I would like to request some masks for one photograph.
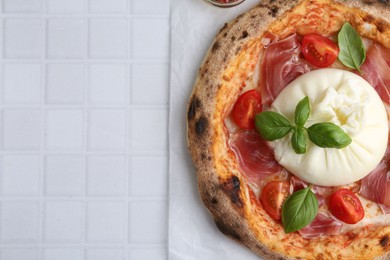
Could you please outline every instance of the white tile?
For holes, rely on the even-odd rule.
[[[89,45],[90,43],[89,53],[90,57],[95,58],[106,58],[110,59],[119,58],[127,58],[128,48],[128,31],[127,20],[123,18],[114,18],[110,19],[91,19],[90,22]]]
[[[131,132],[130,146],[133,151],[167,151],[168,136],[167,123],[168,119],[167,110],[149,110],[133,109],[131,115]]]
[[[125,148],[126,122],[126,115],[124,110],[116,110],[118,109],[106,110],[101,109],[97,110],[90,110],[89,115],[89,125],[88,146],[90,150],[122,150]]]
[[[129,231],[130,235],[130,242],[135,243],[165,243],[167,239],[167,201],[137,201],[130,204],[130,227]]]
[[[12,196],[12,195],[23,196],[38,195],[40,190],[40,182],[41,162],[39,156],[33,155],[4,155],[2,159],[2,167],[0,171],[1,187],[1,193],[5,195]]]
[[[127,11],[127,0],[89,0],[89,12],[92,13],[102,13],[106,14],[111,13],[123,13]]]
[[[42,12],[43,6],[43,0],[3,0],[3,11],[6,13],[38,13]]]
[[[71,64],[66,63],[64,64],[49,64],[47,67],[46,98],[46,102],[50,104],[81,104],[84,99],[84,80],[85,74],[84,65],[75,63]]]
[[[4,57],[9,58],[41,58],[43,51],[44,33],[43,35],[44,28],[44,24],[43,20],[34,18],[9,18],[4,21]]]
[[[78,14],[83,13],[85,9],[85,5],[83,0],[65,0],[67,1],[61,0],[48,0],[47,5],[47,9],[50,14]]]
[[[120,202],[112,202],[102,201],[100,202],[90,202],[87,209],[88,213],[87,222],[87,241],[93,243],[123,243],[125,228],[126,228],[125,221],[125,207],[124,203]]]
[[[87,191],[88,195],[97,196],[119,196],[124,194],[125,183],[126,162],[124,156],[90,156],[88,159],[88,164]]]
[[[158,260],[167,260],[167,253],[165,248],[152,247],[148,246],[147,248],[132,248],[129,250],[130,260],[151,260],[149,259]]]
[[[3,102],[6,104],[36,104],[40,102],[41,96],[41,76],[42,72],[40,64],[3,64]]]
[[[135,18],[133,19],[132,36],[133,43],[132,50],[132,56],[135,58],[146,58],[165,59],[169,58],[169,18],[157,19]]]
[[[86,260],[123,260],[124,258],[124,250],[119,248],[91,248],[93,249],[88,249],[86,253]]]
[[[4,243],[34,243],[38,241],[39,234],[38,233],[39,210],[38,203],[25,201],[23,202],[1,202],[0,229],[0,241]]]
[[[130,164],[130,190],[132,195],[137,196],[158,196],[162,197],[167,196],[168,186],[168,158],[164,156],[132,156]]]
[[[38,150],[40,146],[41,134],[41,115],[39,110],[32,109],[28,110],[23,110],[5,110],[3,113],[3,148],[7,150]]]
[[[38,250],[35,248],[3,248],[1,249],[0,250],[0,259],[3,260],[38,260]]]
[[[81,249],[77,248],[47,248],[43,250],[43,260],[83,260],[83,252]]]
[[[80,155],[54,155],[46,157],[45,163],[45,194],[55,196],[75,196],[83,194],[85,170],[84,164],[84,157]]]
[[[46,117],[46,145],[47,149],[52,150],[82,150],[83,146],[83,110],[48,110]]]
[[[132,104],[141,105],[168,105],[168,99],[169,71],[168,64],[134,64],[132,67],[132,88],[131,90]]]
[[[132,0],[132,13],[135,14],[148,14],[152,15],[154,14],[165,15],[169,15],[170,9],[170,0]]]
[[[128,88],[127,80],[128,76],[126,66],[125,64],[91,64],[89,71],[89,100],[91,104],[97,105],[101,104],[122,105],[126,103],[126,99],[129,87]]]
[[[47,54],[49,58],[61,58],[65,59],[80,58],[84,58],[86,51],[86,21],[82,19],[49,19],[48,22],[47,50]]]
[[[81,242],[82,237],[83,233],[84,208],[82,203],[80,202],[55,201],[45,202],[44,223],[44,241],[48,243],[77,243]]]

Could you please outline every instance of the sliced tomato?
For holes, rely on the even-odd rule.
[[[331,212],[335,217],[344,222],[350,224],[354,224],[358,222],[363,219],[364,215],[364,210],[360,200],[351,190],[343,188],[334,192],[330,197],[329,204],[329,208]]]
[[[265,185],[262,191],[260,199],[262,205],[265,210],[273,219],[277,220],[281,220],[281,209],[284,202],[290,194],[290,183],[286,181],[271,181]]]
[[[255,126],[254,119],[256,114],[261,112],[262,108],[261,107],[261,97],[259,93],[255,90],[250,90],[242,94],[241,94],[235,104],[231,113],[232,118],[237,125],[241,128],[246,129],[253,129]]]
[[[329,66],[335,62],[337,58],[339,53],[339,49],[338,45],[328,38],[318,34],[308,34],[303,37],[302,44],[302,53],[306,60],[313,65],[317,67],[323,68]]]

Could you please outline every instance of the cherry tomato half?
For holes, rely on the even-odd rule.
[[[339,49],[338,45],[328,38],[325,37],[318,34],[308,34],[303,37],[302,44],[302,53],[306,60],[316,67],[324,68],[329,66],[334,63],[337,58],[339,53]]]
[[[281,209],[284,202],[290,194],[290,183],[286,181],[271,181],[265,185],[262,191],[260,198],[261,203],[266,212],[275,220],[281,220]]]
[[[360,221],[364,216],[364,210],[362,205],[359,199],[351,190],[343,188],[334,192],[330,197],[329,204],[329,208],[331,212],[335,217],[344,222],[350,224],[354,224]]]
[[[262,108],[261,107],[261,97],[259,93],[255,90],[250,90],[240,95],[233,108],[231,115],[233,120],[240,128],[247,129],[253,129],[255,126],[254,119],[256,114],[261,112]]]

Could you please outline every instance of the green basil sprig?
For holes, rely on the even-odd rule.
[[[316,216],[318,212],[318,201],[315,195],[309,187],[304,189],[297,191],[287,198],[282,207],[282,221],[285,232],[288,233],[294,232],[308,225],[313,221]]]
[[[326,122],[324,123],[320,123],[314,124],[307,129],[310,140],[318,146],[325,148],[336,148],[340,149],[345,147],[349,145],[352,141],[352,139],[338,126],[332,123]]]
[[[261,126],[258,129],[265,140],[273,141],[282,138],[292,130],[293,130],[293,127],[287,119],[279,113],[271,111],[266,111],[261,113],[261,117],[256,115],[255,124]]]
[[[308,119],[311,111],[309,99],[306,95],[297,105],[295,111],[295,126],[290,123],[283,115],[273,111],[267,111],[260,113],[255,116],[255,123],[256,129],[265,140],[272,141],[282,138],[292,131],[292,135],[291,144],[294,150],[298,154],[303,154],[306,152],[307,144],[307,135],[311,141],[318,146],[324,148],[335,148],[340,149],[349,145],[353,141],[340,127],[335,124],[328,122],[314,124],[308,128],[304,127],[304,125]]]
[[[297,105],[295,111],[295,124],[298,126],[304,126],[304,125],[309,117],[311,109],[310,104],[310,102],[308,96],[305,96]]]
[[[340,31],[338,35],[338,43],[340,50],[338,57],[341,62],[346,66],[350,68],[355,69],[361,72],[360,67],[364,62],[366,58],[366,53],[365,48],[363,42],[361,38],[354,28],[349,23],[345,23]]]
[[[306,152],[307,146],[307,139],[305,134],[305,130],[303,128],[299,127],[293,132],[291,142],[292,146],[294,150],[297,154],[303,154]]]

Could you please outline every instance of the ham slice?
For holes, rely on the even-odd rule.
[[[311,224],[303,228],[298,231],[303,238],[311,239],[314,238],[320,237],[323,235],[337,235],[341,233],[341,231],[343,224],[342,222],[336,219],[331,215],[329,213],[323,212],[319,212]]]
[[[334,191],[334,187],[326,187],[314,185],[313,184],[311,190],[313,191],[317,198],[319,206],[319,209],[325,202],[327,197]],[[290,179],[290,181],[293,187],[293,191],[295,192],[304,188],[308,187],[308,183],[293,175]]]
[[[365,63],[361,66],[362,75],[375,89],[385,103],[390,104],[390,50],[387,49],[377,44],[373,44],[367,52],[367,57]],[[378,166],[368,175],[362,180],[361,187],[359,193],[363,196],[375,202],[382,204],[382,210],[387,213],[390,206],[390,169],[389,165],[390,155],[390,148],[388,144],[388,148],[384,157]]]
[[[308,187],[308,186],[307,182],[304,181],[297,177],[293,175],[292,176],[290,179],[290,181],[293,187],[293,192],[296,192],[297,191],[305,188]]]
[[[301,53],[300,42],[298,36],[295,34],[285,39],[272,43],[266,48],[263,56],[260,71],[261,69],[261,77],[260,86],[263,105],[269,106],[278,95],[288,84],[299,76],[311,70],[310,69],[306,62],[300,57]]]
[[[253,182],[258,183],[263,179],[272,175],[281,173],[285,171],[283,167],[276,162],[272,149],[267,145],[266,141],[261,138],[259,134],[254,131],[241,130],[231,136],[230,141],[230,146],[236,155],[238,161],[243,173]]]
[[[366,56],[366,60],[361,67],[362,73],[362,77],[368,81],[375,89],[383,101],[389,104],[390,102],[390,50],[387,49],[377,44],[373,44],[369,49]]]
[[[390,159],[390,148],[389,146],[384,157],[378,166],[368,175],[362,179],[361,187],[359,193],[368,199],[378,203],[383,204],[386,206],[390,206],[390,171],[388,163]]]
[[[379,204],[379,206],[384,214],[390,214],[390,206],[386,206],[382,204]]]

